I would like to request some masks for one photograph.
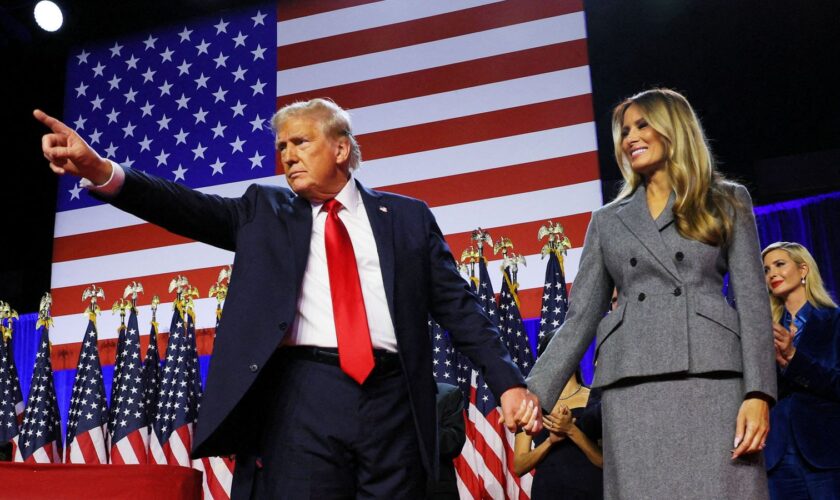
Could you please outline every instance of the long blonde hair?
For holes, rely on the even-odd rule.
[[[640,174],[634,172],[622,148],[624,114],[631,105],[636,105],[647,122],[661,137],[667,152],[665,171],[676,197],[673,207],[673,214],[678,232],[686,238],[717,246],[725,245],[731,237],[734,209],[738,204],[731,184],[715,170],[714,161],[708,142],[698,118],[685,97],[672,89],[654,88],[637,94],[623,101],[614,108],[612,124],[615,156],[625,182],[616,199],[628,197],[644,180]]]
[[[806,247],[798,243],[779,241],[769,245],[761,252],[762,260],[769,253],[775,250],[784,250],[799,268],[804,264],[808,269],[808,273],[805,278],[805,293],[807,301],[816,307],[838,307],[825,287],[816,262]],[[779,322],[784,312],[784,299],[770,294],[770,300],[773,318],[773,322]]]

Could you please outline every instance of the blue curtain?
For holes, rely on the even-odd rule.
[[[784,241],[797,242],[807,247],[814,257],[827,287],[837,300],[840,289],[840,192],[757,207],[755,211],[762,249],[775,241]]]
[[[13,357],[20,381],[21,389],[24,401],[28,400],[28,395],[37,352],[40,340],[40,331],[36,330],[36,325],[38,318],[38,313],[22,314],[14,324],[13,349]]]

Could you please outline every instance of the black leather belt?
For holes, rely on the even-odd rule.
[[[279,349],[281,355],[294,359],[298,359],[339,366],[339,357],[337,348],[329,348],[310,346],[286,346]],[[399,354],[379,349],[373,349],[375,364],[374,373],[389,373],[400,368]]]

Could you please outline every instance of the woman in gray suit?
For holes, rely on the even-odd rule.
[[[716,171],[706,137],[692,108],[683,96],[669,89],[652,89],[626,99],[612,113],[615,154],[626,183],[615,200],[592,214],[566,320],[532,370],[527,385],[544,401],[555,401],[594,336],[597,347],[597,367],[593,387],[603,388],[602,405],[605,498],[651,499],[664,498],[767,498],[767,481],[760,455],[769,427],[769,408],[776,394],[773,336],[751,198],[743,186],[727,181]],[[721,292],[727,272],[738,309],[730,307]],[[618,292],[618,306],[610,315],[604,316],[614,286]]]

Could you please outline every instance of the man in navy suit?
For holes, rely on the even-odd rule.
[[[42,149],[55,173],[80,176],[97,197],[170,231],[235,252],[234,273],[216,341],[193,444],[193,456],[237,454],[233,496],[269,498],[420,498],[437,471],[435,392],[427,319],[429,315],[450,331],[454,345],[484,372],[488,385],[500,401],[506,425],[536,432],[541,428],[538,401],[527,390],[493,326],[455,267],[454,260],[428,206],[417,200],[367,189],[351,177],[361,158],[346,112],[329,100],[318,99],[286,106],[275,115],[276,143],[290,189],[252,184],[241,198],[230,199],[204,194],[103,159],[66,125],[38,110],[34,116],[52,130],[42,139]]]

